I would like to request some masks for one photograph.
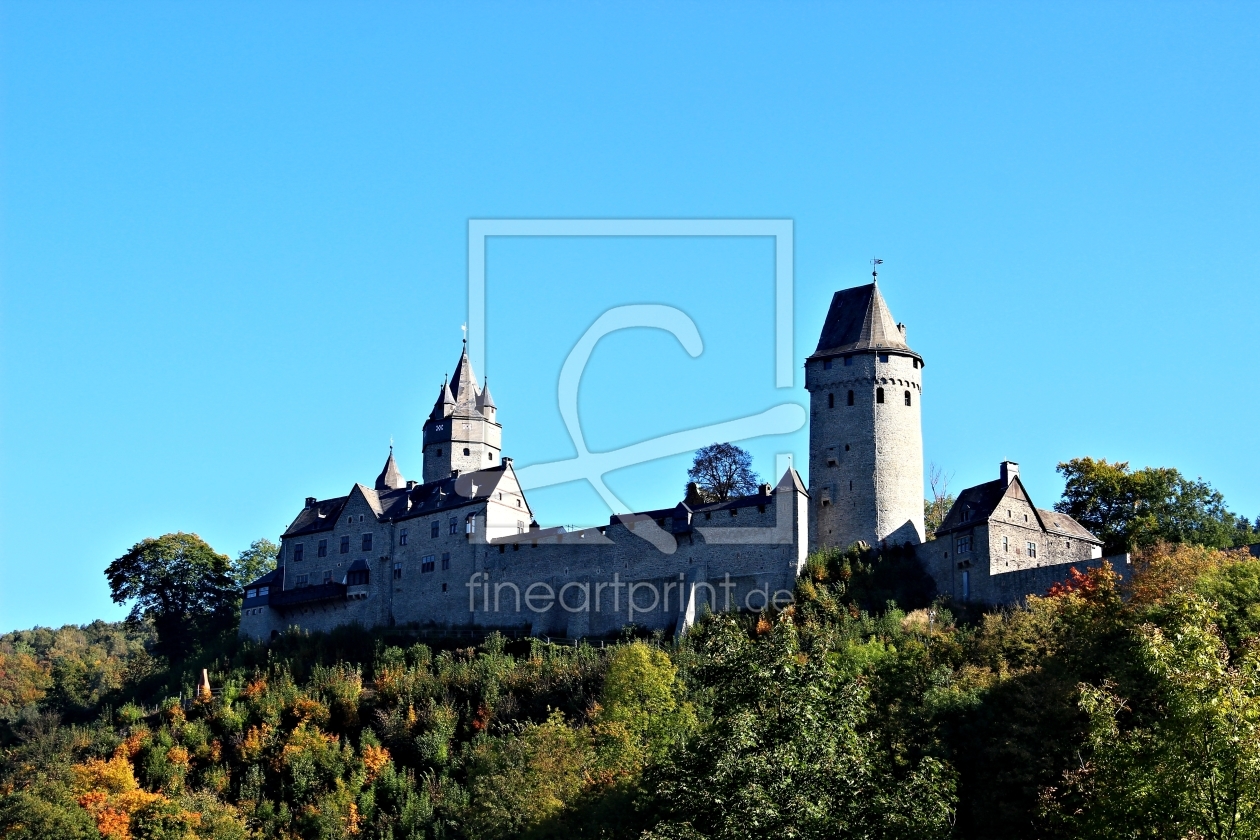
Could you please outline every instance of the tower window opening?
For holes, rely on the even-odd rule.
[[[832,366],[832,359],[825,359],[823,362],[823,366],[824,370],[830,370]]]
[[[855,398],[854,391],[849,390],[847,394],[847,405],[852,407],[855,403]]]
[[[877,388],[876,395],[876,401],[879,405],[884,403],[884,389],[881,387]]]
[[[851,445],[847,444],[845,446],[845,451],[850,451],[850,446]]]
[[[435,451],[437,456],[442,456],[443,452],[441,448],[439,448]]]
[[[494,456],[493,452],[488,452],[487,454],[488,460],[493,460]]]
[[[885,353],[883,354],[879,354],[879,361],[882,363],[889,363],[889,355]]]
[[[470,449],[468,448],[464,448],[463,451],[463,455],[465,456],[469,456],[470,454]]]
[[[911,406],[912,404],[911,392],[907,389],[904,393],[904,402],[906,406]]]
[[[853,356],[845,356],[844,359],[844,366],[852,366],[853,362]]]
[[[853,489],[853,483],[851,479],[849,482],[849,490],[852,491]]]
[[[1002,539],[1002,546],[1004,552],[1009,552],[1009,537],[1005,536]]]
[[[828,404],[829,408],[834,408],[834,394],[829,392],[828,397]]]

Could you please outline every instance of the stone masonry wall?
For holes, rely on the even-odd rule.
[[[880,541],[920,543],[923,539],[923,471],[921,417],[921,369],[910,356],[891,354],[884,363],[876,353],[851,354],[849,366],[842,357],[833,358],[829,370],[824,359],[810,359],[806,365],[806,387],[811,393],[810,460],[810,549],[831,545],[846,546],[859,539],[876,546]],[[879,388],[884,390],[884,403],[876,401]],[[854,394],[854,406],[848,406],[848,391]],[[905,406],[905,393],[910,392],[911,406]]]

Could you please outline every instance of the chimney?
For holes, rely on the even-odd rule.
[[[768,483],[764,483],[759,486],[758,491],[760,496],[765,497],[769,497],[772,493],[772,486]]]
[[[317,499],[314,497],[306,497],[305,504],[305,508],[308,509],[316,505]]]
[[[1000,476],[1003,486],[1009,486],[1012,482],[1019,474],[1019,467],[1018,463],[1010,461],[1002,461],[1000,467]]]

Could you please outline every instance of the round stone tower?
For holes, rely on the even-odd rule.
[[[875,283],[835,292],[815,353],[806,360],[806,388],[811,394],[809,489],[810,496],[809,539],[811,551],[826,546],[847,546],[860,539],[871,545],[921,543],[924,538],[923,462],[920,403],[923,359],[906,344],[905,326],[894,321]]]

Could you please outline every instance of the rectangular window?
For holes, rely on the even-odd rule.
[[[889,359],[889,354],[879,354],[879,361],[882,363],[888,363]]]
[[[318,541],[317,550],[317,556],[322,558],[327,556],[327,539],[322,539]]]
[[[458,532],[458,521],[457,517],[451,517],[448,524],[449,530],[449,535],[456,535]]]
[[[970,594],[969,579],[969,570],[963,570],[962,575],[962,597],[964,601],[969,601]]]
[[[431,538],[437,538],[440,533],[440,522],[435,520],[431,524]]]
[[[823,366],[824,370],[830,370],[832,366],[832,359],[824,359]]]
[[[1005,536],[1002,539],[1002,546],[1004,552],[1009,552],[1009,537]]]
[[[432,573],[435,569],[435,555],[427,555],[422,557],[421,566],[421,573]]]
[[[526,527],[524,521],[518,519],[517,524],[517,533],[521,534],[525,533]]]
[[[258,594],[260,597],[269,595],[269,586],[264,586],[258,588]]]
[[[304,545],[300,544],[296,544],[293,548],[293,562],[301,562],[303,558]]]
[[[393,580],[402,580],[402,562],[393,562]]]
[[[340,548],[339,546],[340,553],[345,554],[350,552],[350,537],[347,535],[340,538]]]
[[[325,570],[323,573],[323,584],[330,584],[332,581],[332,570]]]
[[[367,585],[369,581],[369,571],[365,569],[363,570],[351,571],[347,573],[347,586],[354,586]]]
[[[442,555],[441,566],[442,570],[446,571],[450,569],[450,553],[445,551]]]
[[[295,583],[296,587],[304,587],[308,585],[308,575],[306,574],[296,575]]]
[[[971,551],[971,546],[972,536],[963,536],[958,538],[956,552],[959,553],[966,553]]]
[[[404,528],[399,531],[399,545],[406,545],[408,538],[408,529]]]
[[[1037,549],[1036,542],[1028,541],[1026,545],[1027,549],[1028,556],[1034,558],[1037,556],[1036,553]]]
[[[362,535],[362,551],[372,551],[372,534],[368,533]]]
[[[245,595],[246,599],[251,599],[257,597],[257,589],[247,589]]]
[[[471,534],[476,533],[476,517],[473,513],[466,517],[466,533]]]
[[[844,366],[852,366],[853,362],[853,356],[845,356],[844,359]]]

